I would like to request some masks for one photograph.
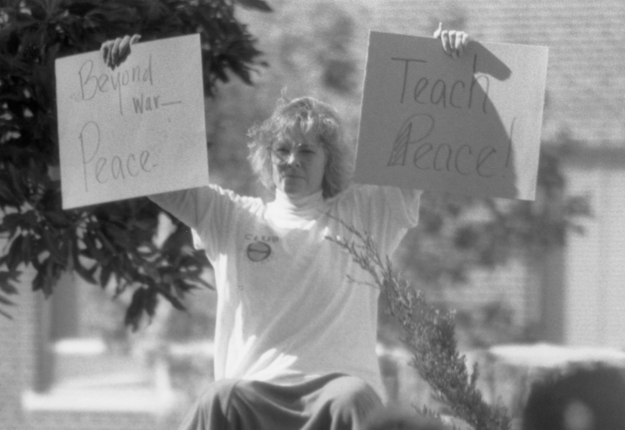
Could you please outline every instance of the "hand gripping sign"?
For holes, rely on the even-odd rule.
[[[63,209],[71,208],[200,186],[208,184],[208,166],[206,142],[202,72],[199,35],[189,35],[134,45],[130,57],[114,71],[106,66],[98,51],[56,59],[56,84]]]
[[[535,195],[547,66],[547,47],[470,42],[461,58],[452,58],[445,54],[438,39],[371,32],[362,107],[355,181],[459,194],[533,200]]]

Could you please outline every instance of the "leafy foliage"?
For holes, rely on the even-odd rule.
[[[590,209],[586,196],[566,195],[565,182],[561,164],[568,143],[563,140],[559,142],[544,142],[541,151],[535,201],[520,201],[486,198],[474,198],[424,193],[419,225],[404,244],[406,251],[400,259],[403,272],[409,273],[409,277],[421,286],[434,289],[466,282],[471,269],[476,267],[493,268],[506,263],[521,252],[530,258],[527,263],[540,263],[545,251],[565,245],[567,235],[571,232],[583,232],[576,220],[590,215]]]
[[[501,199],[464,197],[423,193],[419,225],[409,232],[395,256],[395,263],[404,277],[423,291],[430,302],[442,307],[453,307],[448,298],[456,296],[455,291],[476,282],[473,276],[477,271],[488,272],[515,262],[522,264],[529,279],[542,273],[549,255],[565,246],[569,234],[582,234],[581,220],[592,215],[587,196],[568,194],[562,164],[571,143],[566,136],[561,136],[558,141],[542,143],[535,201],[517,201]],[[543,334],[539,331],[540,322],[533,316],[521,323],[514,315],[520,310],[501,296],[486,302],[478,299],[474,302],[456,303],[456,321],[460,330],[458,334],[465,346],[488,347],[496,343],[534,341]]]
[[[384,259],[378,254],[376,245],[371,237],[347,226],[356,238],[356,242],[327,237],[332,241],[348,251],[354,260],[373,277],[374,283],[381,291],[387,300],[389,310],[401,326],[403,336],[402,340],[413,355],[412,366],[416,368],[423,379],[430,384],[437,398],[450,407],[456,417],[461,419],[476,429],[485,430],[509,430],[511,423],[504,406],[493,406],[486,404],[477,386],[479,372],[476,364],[470,375],[467,369],[465,356],[459,354],[455,337],[455,325],[453,312],[438,309],[427,302],[423,293],[415,289],[396,275],[389,258]],[[423,412],[436,415],[425,407]]]
[[[249,84],[260,53],[246,27],[234,18],[235,1],[138,0],[3,0],[0,14],[0,209],[3,213],[0,232],[6,239],[6,250],[0,258],[0,313],[8,317],[7,306],[12,304],[11,296],[18,293],[17,284],[21,269],[31,265],[37,272],[31,287],[49,296],[63,271],[74,270],[86,280],[104,287],[113,279],[119,293],[130,287],[134,289],[133,298],[127,312],[126,323],[136,328],[144,314],[153,315],[158,297],[164,297],[181,310],[180,296],[200,285],[207,285],[200,276],[208,261],[191,246],[189,233],[176,220],[177,230],[162,244],[156,244],[154,238],[158,225],[159,209],[146,199],[136,199],[68,211],[61,210],[57,130],[56,126],[54,62],[56,58],[98,49],[103,42],[121,35],[140,33],[143,41],[199,32],[201,39],[205,96],[214,96],[218,81],[227,82],[232,74]],[[271,10],[262,0],[240,0],[240,4],[247,8],[264,11]]]

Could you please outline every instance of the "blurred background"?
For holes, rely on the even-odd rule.
[[[424,196],[420,225],[409,232],[393,259],[397,270],[436,305],[456,312],[458,345],[470,363],[481,364],[480,385],[488,401],[501,401],[518,420],[532,381],[578,366],[606,365],[625,368],[625,161],[625,3],[620,0],[473,0],[437,1],[420,0],[272,1],[270,14],[238,8],[238,15],[257,39],[267,66],[258,68],[249,87],[235,78],[219,87],[215,97],[205,102],[211,181],[243,194],[267,197],[247,165],[246,130],[269,115],[281,95],[292,98],[308,94],[332,103],[340,111],[351,139],[356,140],[369,30],[425,36],[431,35],[441,21],[445,27],[466,31],[482,42],[544,45],[550,48],[538,192],[535,203],[435,195]],[[122,295],[114,299],[115,287],[99,289],[68,273],[48,301],[40,294],[21,293],[12,320],[0,317],[0,428],[5,429],[174,429],[182,415],[212,377],[212,337],[216,297],[211,289],[199,289],[186,296],[187,312],[179,312],[162,300],[151,323],[131,332],[122,324],[130,298]],[[410,366],[392,319],[382,311],[379,354],[390,399],[405,405],[428,404],[445,412]],[[159,227],[165,234],[170,226],[164,216]],[[211,283],[210,269],[205,278]]]

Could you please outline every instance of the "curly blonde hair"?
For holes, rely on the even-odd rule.
[[[310,97],[301,97],[291,101],[281,98],[272,115],[262,123],[254,126],[249,130],[248,135],[251,139],[248,145],[250,152],[248,158],[254,171],[264,186],[271,190],[275,189],[272,173],[272,161],[271,156],[274,143],[282,141],[294,135],[311,135],[317,138],[327,156],[326,166],[322,183],[322,193],[324,198],[329,198],[336,195],[346,188],[351,177],[353,160],[353,149],[346,141],[338,113],[330,105]]]

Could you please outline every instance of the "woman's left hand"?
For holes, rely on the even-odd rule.
[[[461,56],[471,39],[469,35],[466,32],[453,30],[443,30],[441,22],[439,26],[432,37],[440,38],[445,52],[453,58]]]

